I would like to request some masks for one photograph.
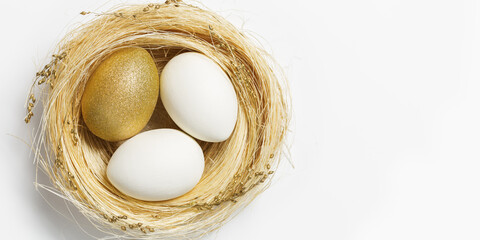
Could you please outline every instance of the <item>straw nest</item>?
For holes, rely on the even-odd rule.
[[[218,228],[266,188],[282,156],[282,148],[287,131],[289,116],[289,103],[284,81],[269,55],[230,23],[220,16],[210,11],[177,1],[168,1],[160,4],[126,6],[104,13],[82,12],[81,15],[90,15],[92,19],[71,32],[58,44],[50,63],[37,73],[28,99],[26,123],[30,121],[36,101],[34,94],[40,91],[45,93],[43,97],[43,112],[34,146],[36,152],[35,156],[38,167],[48,175],[53,186],[37,184],[71,202],[99,229],[114,237],[144,239],[161,238],[165,239],[198,238]],[[147,49],[152,55],[160,72],[169,59],[181,52],[192,51],[203,53],[218,63],[229,76],[235,89],[239,103],[238,119],[232,136],[226,142],[214,143],[199,142],[203,149],[205,158],[205,168],[202,179],[194,189],[185,195],[168,201],[148,202],[134,199],[123,194],[113,187],[106,177],[106,166],[112,154],[122,142],[107,142],[93,135],[86,127],[82,119],[80,103],[85,85],[92,71],[110,54],[120,48],[138,46]],[[144,130],[166,127],[177,128],[159,101],[152,118]],[[36,84],[49,86],[39,89]]]

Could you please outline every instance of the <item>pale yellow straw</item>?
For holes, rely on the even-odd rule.
[[[164,4],[135,5],[118,8],[107,13],[82,12],[83,15],[95,15],[94,19],[68,34],[57,47],[51,63],[38,73],[34,83],[48,86],[48,94],[43,99],[44,107],[40,128],[34,145],[38,167],[48,175],[57,193],[72,203],[101,230],[116,237],[141,239],[195,239],[218,228],[250,202],[269,185],[271,177],[281,158],[290,115],[289,98],[286,84],[277,66],[267,53],[240,31],[222,17],[210,11],[176,1],[168,1]],[[106,177],[106,167],[111,155],[121,143],[112,143],[101,140],[89,132],[82,120],[80,102],[85,84],[92,72],[104,58],[116,50],[131,46],[139,46],[148,50],[155,59],[159,72],[170,58],[181,52],[192,51],[203,53],[219,64],[231,79],[239,101],[238,119],[233,134],[227,141],[219,143],[199,142],[204,150],[206,164],[202,179],[192,191],[173,200],[154,202],[142,201],[126,196],[113,187]],[[159,102],[152,118],[144,130],[163,127],[176,127]],[[32,110],[37,100],[33,93],[38,91],[38,87],[33,87],[28,102],[27,123],[33,115]],[[51,190],[48,186],[40,185]]]

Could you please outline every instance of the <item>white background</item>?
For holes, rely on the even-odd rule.
[[[480,7],[478,1],[444,0],[364,0],[306,1],[204,0],[203,4],[256,36],[284,68],[291,85],[294,112],[291,154],[295,169],[284,162],[271,187],[229,223],[206,239],[261,240],[268,239],[480,239]],[[107,10],[112,6],[125,1],[65,1],[57,0],[25,1],[1,0],[0,5],[0,84],[0,131],[1,237],[7,239],[91,239],[76,224],[50,208],[33,186],[35,172],[28,146],[19,139],[30,141],[33,126],[23,124],[25,98],[34,75],[46,62],[53,47],[65,32],[83,18],[79,13],[84,10]],[[103,235],[90,227],[76,210],[71,210],[88,232],[99,238]],[[64,215],[69,213],[58,198],[44,194]]]

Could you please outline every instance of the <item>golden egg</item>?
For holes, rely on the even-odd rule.
[[[82,107],[82,113],[84,121],[90,131],[97,136],[108,141],[117,141],[126,139],[132,137],[144,128],[153,113],[157,100],[159,92],[159,80],[158,71],[152,57],[145,49],[137,47],[129,47],[114,52],[101,63],[95,70],[86,84],[81,103]]]

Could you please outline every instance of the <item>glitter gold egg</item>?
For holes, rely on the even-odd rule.
[[[88,128],[92,133],[101,138],[108,141],[120,141],[131,137],[141,131],[145,126],[149,120],[154,110],[157,100],[159,92],[159,80],[158,71],[152,57],[145,49],[137,47],[129,47],[114,52],[103,61],[99,65],[92,74],[86,84],[81,102],[83,119]]]

